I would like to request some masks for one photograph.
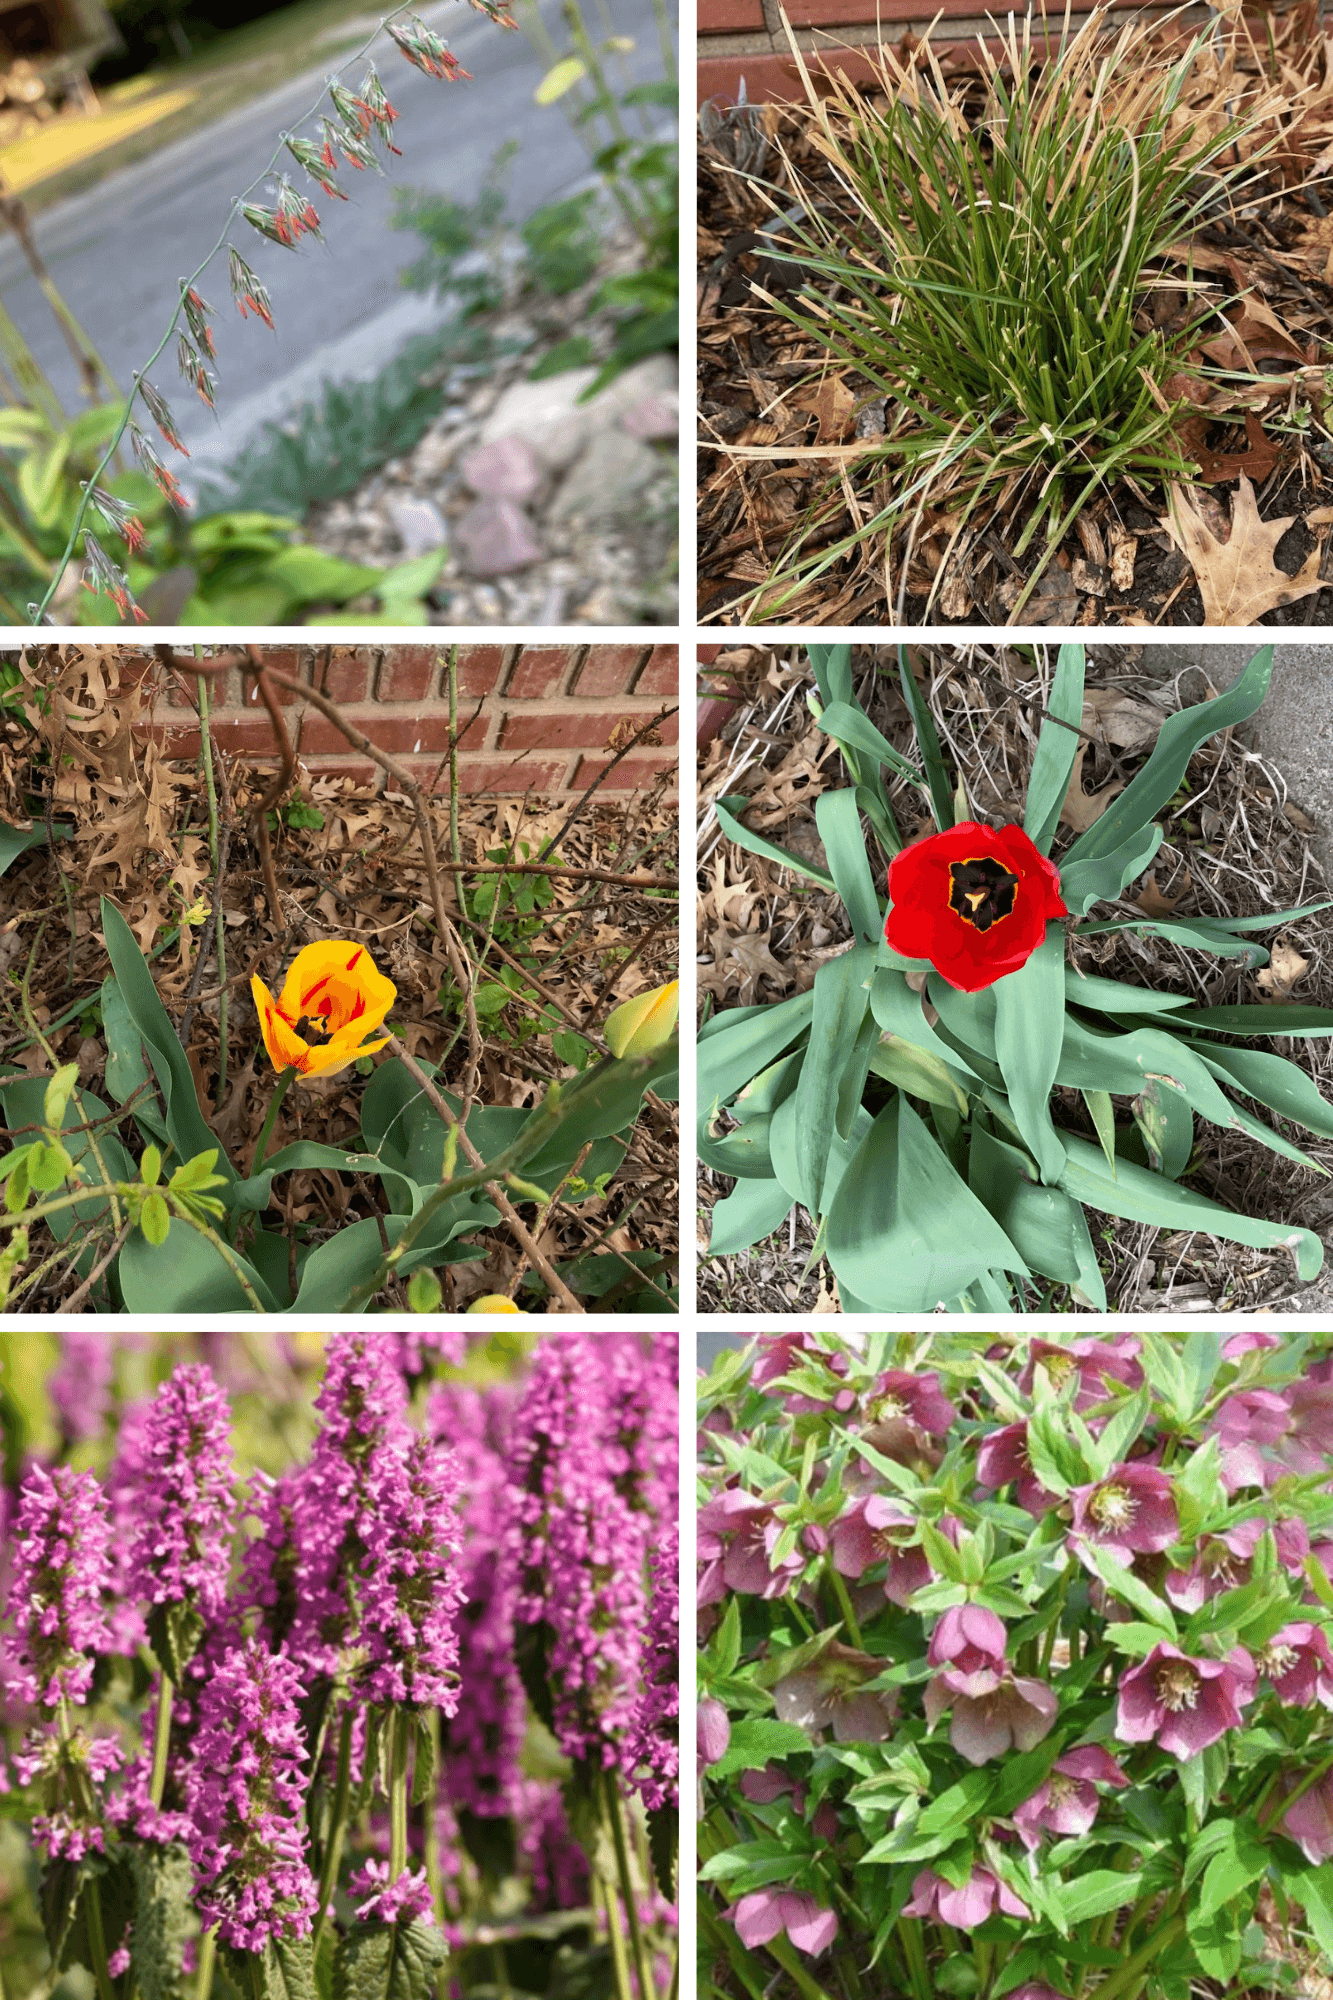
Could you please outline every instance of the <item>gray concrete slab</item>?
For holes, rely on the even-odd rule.
[[[587,176],[587,155],[559,107],[538,108],[532,94],[547,65],[523,34],[504,32],[457,0],[443,0],[420,10],[473,76],[452,85],[421,75],[382,36],[374,54],[387,92],[401,115],[395,133],[403,152],[384,177],[344,170],[349,199],[341,203],[310,187],[327,239],[288,252],[238,221],[229,235],[271,294],[276,331],[240,319],[228,289],[225,253],[199,283],[216,312],[218,417],[211,415],[177,373],[173,342],[151,371],[201,468],[214,472],[262,423],[310,398],[325,380],[370,379],[410,337],[443,319],[443,308],[404,292],[397,273],[420,254],[420,238],[389,228],[394,186],[424,187],[468,204],[482,191],[496,150],[511,137],[520,147],[508,177],[511,215],[517,220],[572,191]],[[223,228],[231,200],[261,171],[285,130],[296,129],[333,65],[308,68],[280,89],[42,215],[34,225],[37,241],[59,288],[124,387],[157,346],[178,298],[180,278],[193,271]],[[73,411],[83,406],[67,348],[14,240],[0,240],[0,295]],[[624,61],[634,81],[661,74],[652,0],[604,0],[609,23],[636,45]],[[558,0],[538,0],[556,45],[567,43]],[[289,161],[293,183],[304,186],[304,175]]]

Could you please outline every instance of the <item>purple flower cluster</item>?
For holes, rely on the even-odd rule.
[[[197,1903],[205,1927],[216,1924],[221,1943],[256,1952],[270,1939],[307,1934],[318,1905],[317,1889],[305,1859],[306,1835],[303,1820],[306,1754],[297,1708],[304,1691],[296,1664],[284,1653],[271,1654],[253,1638],[228,1652],[201,1693],[194,1755],[187,1781],[187,1805],[193,1825],[189,1846],[198,1884]]]
[[[462,1575],[463,1600],[457,1617],[459,1700],[443,1731],[442,1749],[445,1789],[452,1805],[486,1818],[514,1812],[521,1787],[520,1759],[526,1731],[526,1702],[515,1659],[513,1554],[508,1548],[509,1496],[506,1461],[514,1395],[507,1384],[482,1392],[453,1383],[435,1387],[427,1410],[432,1433],[451,1447],[458,1463],[463,1532]]]
[[[51,1472],[35,1464],[22,1483],[15,1526],[8,1610],[18,1632],[17,1668],[9,1691],[23,1700],[53,1707],[63,1699],[82,1703],[92,1682],[92,1653],[104,1649],[110,1639],[101,1599],[112,1578],[108,1550],[111,1530],[106,1498],[95,1476],[60,1464]]]
[[[115,1335],[97,1328],[75,1325],[63,1333],[60,1359],[47,1380],[47,1392],[65,1437],[73,1444],[98,1436],[105,1423],[114,1368]]]
[[[438,1707],[443,1715],[453,1714],[458,1702],[456,1613],[462,1596],[458,1558],[462,1535],[455,1505],[459,1479],[454,1455],[445,1447],[414,1433],[405,1461],[392,1460],[393,1472],[378,1497],[375,1543],[359,1589],[366,1659],[357,1679],[360,1690],[372,1704],[404,1703]]]
[[[608,1448],[606,1380],[595,1336],[574,1335],[547,1342],[538,1352],[515,1421],[511,1476],[514,1512],[511,1539],[516,1565],[515,1623],[544,1629],[555,1738],[566,1755],[614,1766],[635,1706],[641,1637],[646,1612],[644,1578],[648,1520],[629,1505],[615,1484],[615,1460]]]
[[[426,1872],[405,1870],[390,1884],[388,1861],[370,1859],[351,1875],[347,1890],[361,1920],[389,1924],[419,1920],[431,1921],[433,1913],[433,1898]]]
[[[209,1624],[220,1615],[227,1591],[235,1516],[229,1402],[208,1368],[201,1364],[181,1364],[159,1390],[150,1407],[137,1440],[140,1461],[134,1496],[135,1523],[128,1555],[128,1592],[155,1605],[192,1604]]]
[[[412,1433],[406,1419],[406,1390],[396,1363],[392,1336],[382,1332],[336,1332],[328,1342],[325,1378],[314,1403],[323,1421],[302,1480],[296,1527],[299,1556],[296,1572],[297,1611],[290,1643],[294,1656],[308,1668],[333,1672],[340,1647],[356,1643],[361,1631],[355,1580],[376,1542],[378,1511],[396,1485]]]
[[[673,1527],[650,1554],[652,1593],[642,1657],[642,1688],[626,1740],[623,1767],[650,1810],[677,1804],[679,1791],[679,1531]]]

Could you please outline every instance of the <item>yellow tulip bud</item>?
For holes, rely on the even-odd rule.
[[[485,1295],[474,1301],[467,1309],[467,1314],[501,1314],[519,1316],[528,1316],[509,1298],[502,1295]]]
[[[667,1042],[676,1026],[679,1009],[679,981],[672,982],[636,996],[617,1007],[607,1018],[603,1031],[607,1044],[616,1058],[635,1057],[655,1053]]]

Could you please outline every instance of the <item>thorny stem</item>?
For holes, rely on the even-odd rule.
[[[288,1089],[297,1072],[293,1065],[287,1065],[281,1073],[264,1122],[250,1171],[252,1176],[258,1175],[261,1170],[278,1114]]]
[[[455,869],[461,868],[461,853],[458,805],[457,711],[459,646],[455,643],[450,649],[447,664],[449,713],[449,759],[450,781],[449,818],[451,860]]]
[[[176,331],[182,313],[185,293],[195,285],[207,267],[226,245],[229,232],[248,197],[260,188],[275,170],[287,149],[285,133],[264,168],[231,203],[220,235],[180,290],[178,301],[159,344],[136,375],[136,389],[163,354]],[[39,627],[71,559],[89,507],[92,492],[121,445],[136,399],[136,392],[131,392],[120,422],[92,476],[84,486],[66,544],[46,592],[30,622]],[[329,75],[312,107],[295,122],[292,131],[315,116],[324,100],[329,83],[367,57],[386,24],[410,8],[411,0],[384,16],[368,39]]]
[[[163,1666],[161,1673],[155,1721],[153,1759],[150,1783],[150,1802],[155,1809],[161,1806],[166,1777],[174,1687],[171,1677]]]
[[[319,1903],[314,1925],[312,1950],[317,1953],[339,1867],[345,1833],[350,1787],[352,1712],[350,1703],[344,1707],[340,1728],[336,1777],[330,1827],[321,1868],[318,1894]]]
[[[636,1890],[631,1869],[621,1797],[613,1775],[608,1773],[603,1775],[607,1817],[610,1823],[622,1896],[627,1915],[635,1968],[642,2000],[656,2000],[649,1959],[639,1914]]]

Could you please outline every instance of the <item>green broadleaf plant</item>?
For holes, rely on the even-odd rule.
[[[1234,1037],[1333,1034],[1333,1011],[1296,1004],[1197,1008],[1187,998],[1080,973],[1067,963],[1063,930],[1055,923],[1023,966],[975,993],[959,992],[926,963],[903,959],[887,945],[863,813],[889,859],[902,847],[885,773],[913,784],[943,830],[953,823],[952,797],[932,729],[921,741],[921,769],[884,742],[855,699],[848,647],[811,647],[813,713],[838,744],[853,784],[820,798],[830,883],[844,899],[854,944],[818,970],[812,991],[774,1005],[720,1011],[700,1031],[697,1142],[702,1162],[738,1179],[714,1211],[711,1251],[731,1255],[772,1233],[797,1201],[814,1217],[846,1311],[1047,1310],[1062,1295],[1103,1312],[1108,1304],[1086,1210],[1291,1253],[1299,1279],[1308,1283],[1322,1268],[1323,1245],[1309,1228],[1238,1214],[1183,1182],[1201,1117],[1322,1172],[1327,1171],[1250,1108],[1259,1105],[1320,1136],[1333,1135],[1333,1107],[1294,1062]],[[1269,689],[1273,649],[1262,648],[1226,693],[1170,717],[1133,782],[1059,861],[1062,897],[1082,932],[1167,930],[1210,954],[1268,961],[1257,933],[1331,906],[1320,902],[1263,918],[1085,921],[1098,900],[1118,897],[1161,845],[1160,815],[1203,741],[1255,713]],[[1049,854],[1071,773],[1084,685],[1083,648],[1063,646],[1031,773],[1024,831]],[[719,816],[731,839],[772,859],[783,850],[745,828],[735,799]],[[1081,1091],[1092,1133],[1075,1128],[1057,1090]]]
[[[0,1244],[42,1220],[61,1246],[83,1235],[72,1266],[81,1278],[97,1274],[96,1309],[147,1312],[340,1312],[363,1308],[390,1277],[486,1256],[475,1235],[502,1219],[485,1186],[507,1183],[515,1200],[551,1199],[585,1149],[581,1194],[566,1185],[564,1200],[589,1199],[620,1165],[646,1091],[674,1095],[677,1037],[642,1055],[596,1059],[530,1109],[476,1106],[466,1129],[484,1164],[461,1173],[451,1129],[397,1060],[381,1062],[363,1094],[360,1147],[345,1149],[302,1140],[266,1157],[259,1173],[243,1174],[229,1161],[201,1111],[189,1063],[133,933],[118,910],[104,898],[101,920],[113,971],[102,989],[108,1046],[107,1087],[117,1106],[77,1086],[77,1065],[66,1064],[49,1079],[0,1069],[0,1129],[23,1134],[0,1160]],[[278,1175],[317,1168],[334,1175],[371,1177],[382,1185],[387,1212],[344,1225],[322,1242],[289,1239],[265,1221]],[[129,1116],[144,1143],[137,1166],[119,1129]],[[461,1102],[441,1086],[439,1096],[457,1114]],[[15,1272],[4,1265],[0,1277],[15,1292]]]

